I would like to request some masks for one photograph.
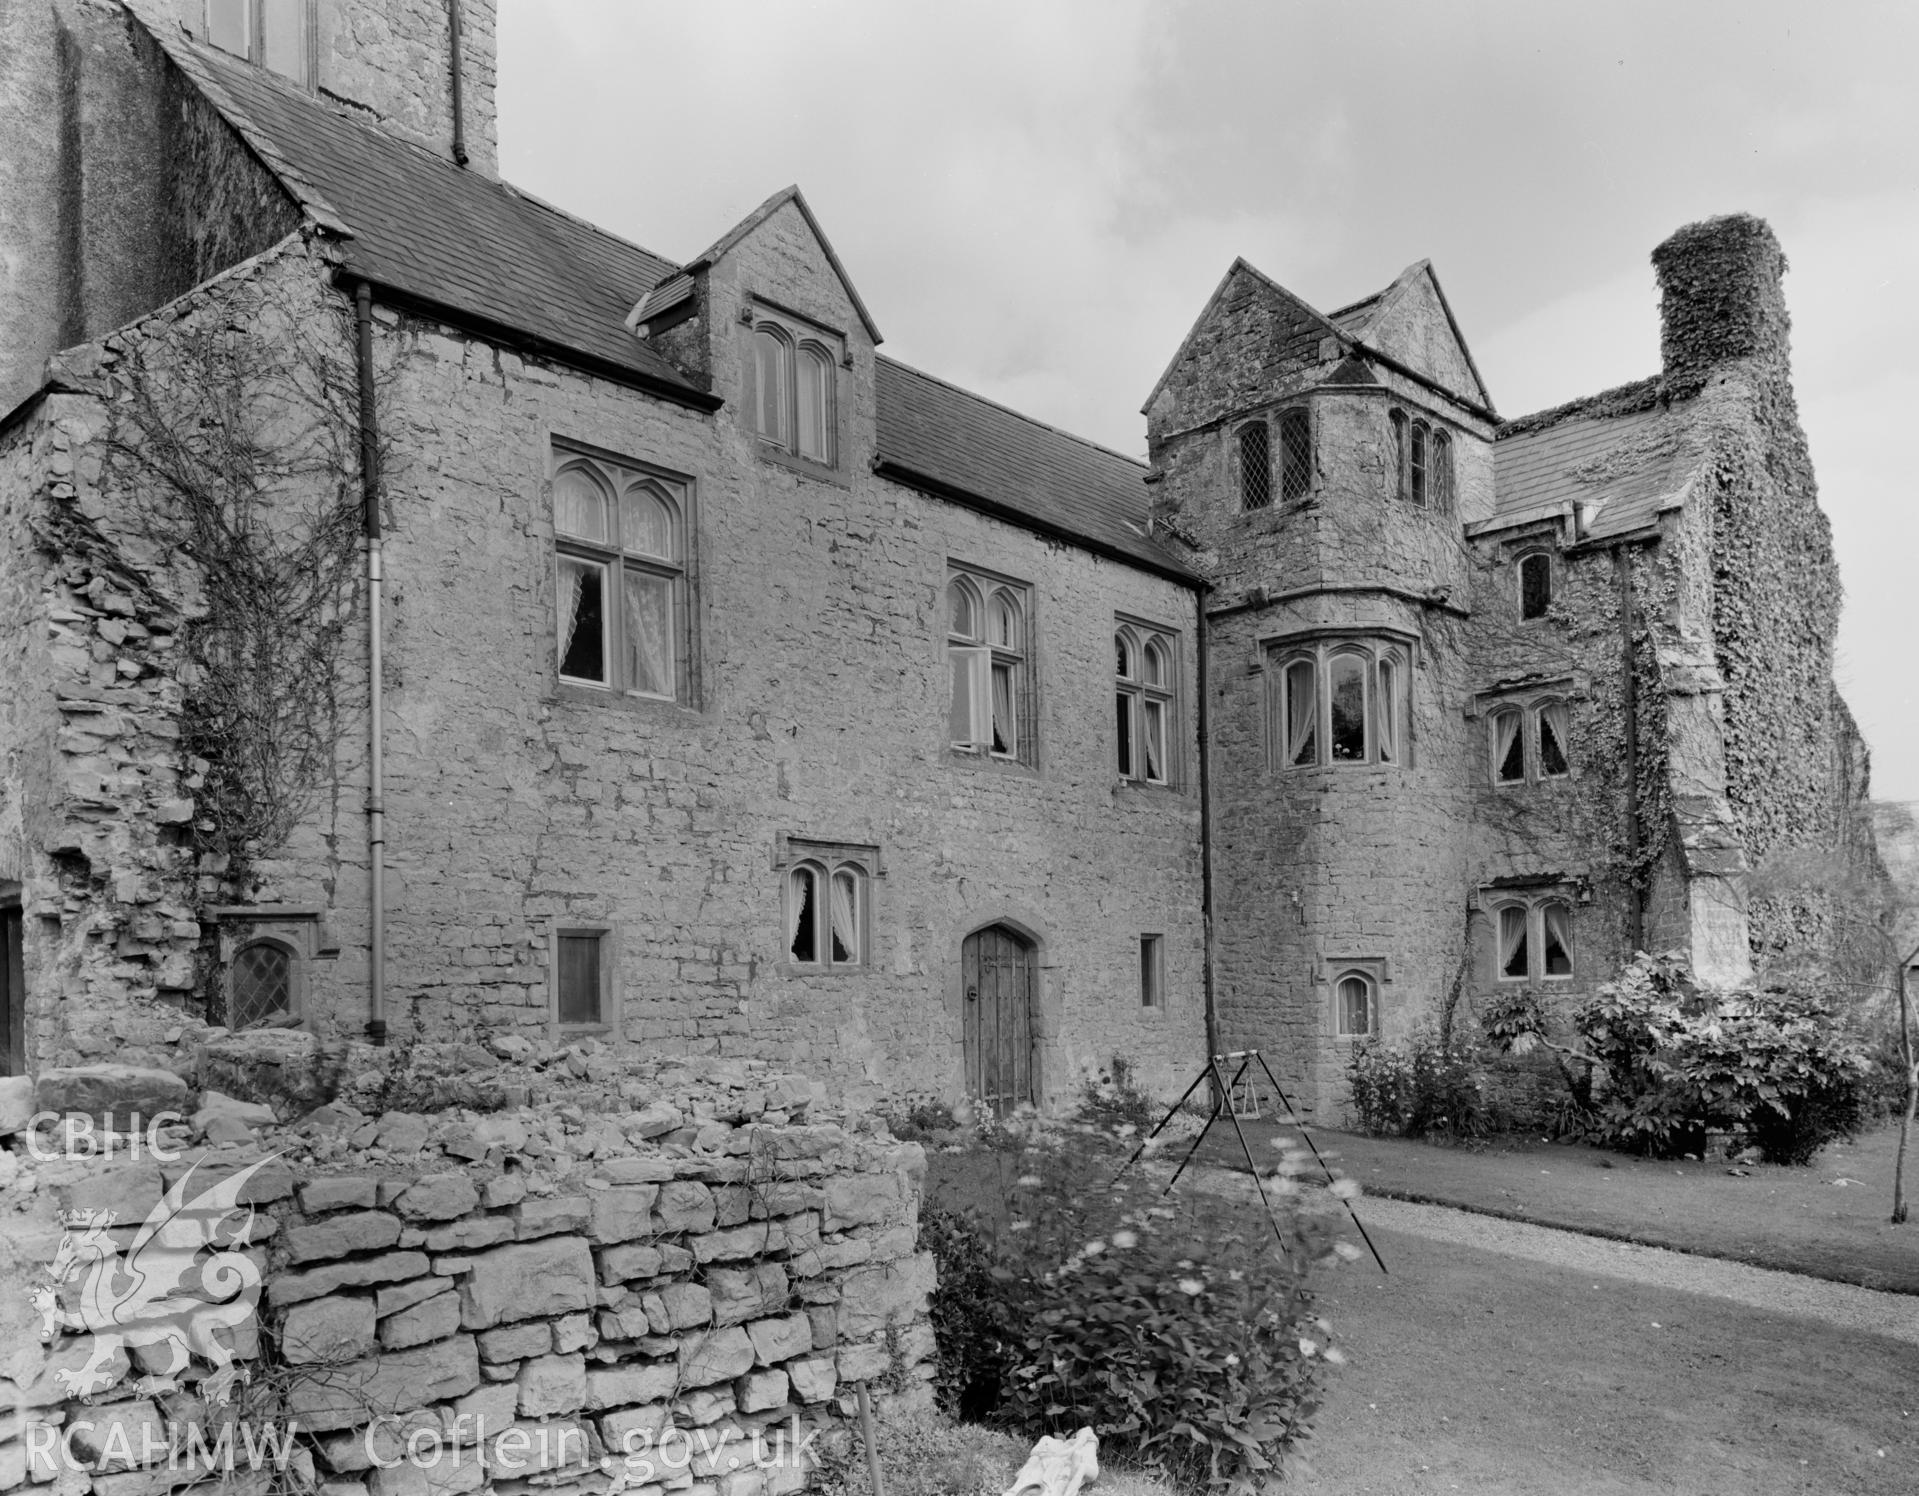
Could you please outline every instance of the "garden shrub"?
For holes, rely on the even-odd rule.
[[[1481,1136],[1488,1130],[1483,1081],[1473,1048],[1458,1040],[1444,1044],[1431,1030],[1418,1030],[1404,1048],[1367,1041],[1355,1046],[1346,1069],[1352,1108],[1360,1129],[1374,1135],[1418,1138],[1439,1135],[1461,1138]]]
[[[987,1158],[988,1171],[1003,1162],[1022,1171],[1013,1179],[986,1174],[987,1199],[964,1219],[936,1209],[923,1217],[921,1242],[936,1254],[940,1274],[933,1312],[941,1358],[936,1386],[949,1407],[1001,1424],[1027,1438],[1092,1425],[1107,1451],[1161,1470],[1176,1483],[1249,1493],[1275,1478],[1287,1454],[1308,1436],[1326,1366],[1341,1359],[1324,1322],[1313,1317],[1307,1280],[1311,1262],[1348,1245],[1334,1242],[1331,1217],[1306,1207],[1292,1177],[1304,1155],[1288,1151],[1271,1182],[1284,1248],[1257,1203],[1225,1200],[1195,1191],[1162,1196],[1162,1181],[1137,1166],[1113,1180],[1137,1129],[1123,1123],[1117,1137],[1082,1125],[1037,1132],[1015,1158]],[[1325,1208],[1339,1202],[1314,1191]]]
[[[1713,1132],[1744,1135],[1769,1163],[1805,1164],[1829,1141],[1855,1136],[1872,1118],[1873,1063],[1867,1048],[1820,994],[1797,988],[1715,991],[1695,988],[1680,957],[1642,955],[1573,1015],[1578,1047],[1554,1042],[1537,1004],[1509,1003],[1489,1021],[1489,1033],[1518,1054],[1540,1042],[1595,1069],[1604,1083],[1596,1095],[1590,1138],[1606,1146],[1661,1157],[1704,1156]]]

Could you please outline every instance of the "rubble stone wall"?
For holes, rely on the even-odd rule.
[[[178,1484],[222,1425],[296,1431],[291,1470],[333,1496],[545,1487],[602,1491],[616,1470],[637,1490],[696,1481],[726,1496],[793,1491],[853,1411],[853,1383],[906,1408],[930,1407],[932,1258],[915,1250],[922,1152],[827,1104],[821,1086],[749,1063],[608,1068],[549,1053],[552,1075],[481,1052],[505,1109],[361,1112],[378,1087],[361,1086],[281,1127],[271,1104],[201,1091],[192,1122],[162,1137],[200,1140],[158,1163],[149,1158],[42,1163],[23,1176],[18,1155],[0,1150],[0,1224],[34,1284],[53,1287],[64,1332],[41,1347],[15,1336],[4,1364],[16,1413],[0,1427],[0,1490],[58,1480],[60,1496],[143,1496]],[[60,1240],[84,1242],[102,1219],[114,1246],[168,1284],[158,1250],[132,1247],[132,1227],[155,1216],[168,1189],[191,1221],[225,1180],[235,1213],[201,1235],[245,1256],[260,1290],[212,1287],[205,1323],[229,1324],[176,1367],[168,1343],[114,1345],[116,1323],[82,1307],[94,1282],[85,1264],[60,1280],[50,1269]],[[101,1375],[82,1400],[59,1375],[92,1365]],[[29,1206],[22,1179],[37,1183],[38,1232],[7,1205]],[[654,1476],[623,1460],[652,1452]]]

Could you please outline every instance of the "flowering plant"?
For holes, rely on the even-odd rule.
[[[1152,1160],[1121,1172],[1135,1129],[1123,1124],[1116,1135],[1085,1126],[1057,1128],[1035,1138],[1018,1157],[1019,1175],[1002,1183],[1002,1210],[974,1220],[991,1261],[992,1318],[999,1328],[992,1378],[996,1407],[972,1409],[1031,1436],[1092,1425],[1106,1447],[1193,1483],[1234,1493],[1251,1491],[1277,1475],[1287,1452],[1306,1439],[1327,1367],[1343,1359],[1324,1321],[1314,1315],[1306,1278],[1314,1261],[1333,1255],[1336,1199],[1297,1186],[1300,1155],[1283,1151],[1266,1186],[1275,1210],[1271,1219],[1255,1199],[1223,1198],[1188,1180],[1179,1194],[1163,1194],[1165,1171]],[[975,1261],[969,1276],[971,1322],[977,1326],[983,1284]]]

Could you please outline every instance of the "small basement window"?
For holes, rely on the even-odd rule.
[[[228,1026],[236,1031],[258,1027],[283,1025],[295,1017],[295,957],[290,948],[275,940],[254,940],[240,949],[234,956],[228,972]]]

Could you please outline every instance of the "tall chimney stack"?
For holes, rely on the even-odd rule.
[[[1732,214],[1681,227],[1651,255],[1661,291],[1661,346],[1665,386],[1669,394],[1685,397],[1703,388],[1714,369],[1732,360],[1757,359],[1776,366],[1775,373],[1786,374],[1789,324],[1781,281],[1788,264],[1768,224],[1748,214]]]

